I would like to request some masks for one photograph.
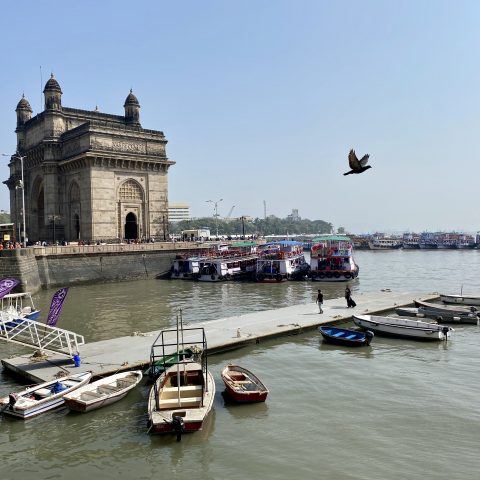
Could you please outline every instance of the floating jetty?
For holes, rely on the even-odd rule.
[[[439,298],[437,293],[423,294],[394,292],[387,289],[381,291],[356,294],[357,308],[347,308],[344,297],[325,300],[323,306],[323,314],[318,314],[318,307],[315,302],[271,310],[260,311],[242,315],[195,323],[184,323],[184,327],[204,327],[208,344],[208,354],[226,351],[277,337],[301,333],[305,331],[317,329],[318,325],[343,323],[351,320],[353,314],[375,314],[385,312],[399,307],[412,305],[415,300],[427,301]],[[121,371],[142,368],[149,364],[151,345],[161,330],[84,344],[80,349],[81,365],[77,368],[71,359],[61,355],[51,354],[45,359],[25,355],[1,360],[4,369],[31,382],[43,382],[53,379],[61,372],[74,373],[78,371],[92,371],[94,377],[101,377]],[[188,346],[189,338],[185,335],[184,343]],[[169,351],[165,353],[173,353],[174,347]]]

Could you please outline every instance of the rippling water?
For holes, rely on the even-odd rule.
[[[208,360],[218,386],[213,412],[202,432],[184,436],[179,444],[172,438],[146,435],[146,402],[149,386],[143,385],[117,404],[84,415],[59,410],[25,422],[3,416],[0,420],[0,441],[3,453],[0,465],[0,480],[34,477],[44,479],[149,479],[153,478],[204,479],[236,478],[289,479],[477,479],[480,463],[477,451],[480,416],[477,406],[480,383],[479,326],[456,326],[454,337],[449,343],[429,344],[376,337],[369,348],[352,350],[323,344],[316,333],[287,337],[212,357]],[[85,335],[87,342],[172,326],[178,309],[182,307],[185,322],[194,322],[314,301],[317,283],[299,282],[272,284],[226,283],[212,284],[148,279],[125,283],[71,287],[59,325]],[[360,278],[351,283],[354,299],[355,293],[389,288],[400,291],[480,293],[480,251],[399,251],[384,252],[358,251],[355,258],[360,265]],[[266,404],[236,406],[224,402],[220,370],[227,362],[237,362],[255,371],[271,390]],[[320,284],[327,299],[342,296],[345,284]],[[34,297],[45,316],[53,290],[41,292]],[[0,343],[0,358],[30,350]],[[0,394],[5,394],[18,386],[14,379],[1,375]]]

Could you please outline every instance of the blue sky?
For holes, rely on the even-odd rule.
[[[224,217],[235,204],[233,215],[263,216],[263,200],[269,214],[285,217],[295,207],[302,217],[325,220],[354,232],[443,229],[469,231],[480,231],[480,218],[477,214],[480,166],[477,145],[480,130],[479,101],[480,71],[480,1],[263,1],[123,1],[41,2],[30,0],[3,5],[0,22],[2,73],[0,96],[0,152],[12,153],[15,149],[15,107],[24,91],[36,115],[43,107],[42,88],[52,70],[63,89],[63,105],[123,115],[123,103],[131,87],[141,102],[141,126],[166,132],[168,157],[177,162],[169,171],[169,200],[190,202],[193,216],[212,215],[210,200],[222,199],[217,212]],[[363,174],[344,177],[350,147],[360,155],[369,152],[372,168]],[[0,209],[9,210],[8,189],[0,185]],[[8,179],[7,159],[0,160],[0,180]]]

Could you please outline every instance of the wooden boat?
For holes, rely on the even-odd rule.
[[[221,376],[226,388],[226,393],[235,401],[240,403],[261,402],[265,401],[269,392],[268,388],[261,382],[257,376],[247,369],[237,365],[228,365],[221,371]]]
[[[456,315],[466,315],[470,313],[477,313],[478,309],[474,306],[458,306],[439,304],[414,300],[415,307],[422,307],[436,312]]]
[[[448,340],[453,330],[451,327],[434,323],[428,323],[423,321],[400,317],[392,317],[368,315],[353,315],[353,321],[357,326],[365,330],[370,330],[380,335],[418,340],[435,341]]]
[[[60,379],[47,382],[26,389],[17,393],[11,393],[6,397],[0,399],[0,409],[6,414],[25,419],[33,417],[53,409],[64,405],[64,396],[88,383],[92,376],[91,372],[85,372],[64,377]]]
[[[134,388],[139,384],[143,376],[141,371],[128,371],[119,373],[105,377],[94,382],[83,386],[63,396],[65,404],[71,410],[82,412],[87,412],[116,402],[123,398]]]
[[[369,346],[374,336],[374,333],[368,330],[364,332],[355,330],[346,329],[328,326],[320,326],[319,330],[323,338],[326,342],[346,346]]]
[[[160,357],[164,358],[168,354],[166,350],[174,344],[167,339],[176,335],[176,353],[178,361],[173,365],[167,368],[156,380],[150,391],[148,402],[148,432],[153,433],[173,433],[177,435],[177,442],[181,439],[182,433],[192,432],[202,429],[204,421],[212,408],[215,391],[215,382],[207,367],[207,357],[203,353],[198,362],[191,359],[182,358],[179,352],[185,349],[184,338],[188,337],[190,345],[194,347],[200,347],[200,352],[207,352],[207,346],[204,328],[179,328],[177,316],[177,329],[161,331],[151,348],[150,365],[154,365]]]
[[[455,304],[469,306],[480,306],[480,296],[476,295],[460,295],[440,294],[440,298],[443,303],[451,304]]]
[[[424,307],[397,307],[395,310],[396,314],[400,316],[404,316],[422,318],[429,318],[438,322],[448,323],[469,324],[478,324],[480,319],[478,315],[474,313],[456,315],[455,312],[443,312],[441,313],[436,310],[431,310]]]

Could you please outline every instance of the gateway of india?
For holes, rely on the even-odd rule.
[[[140,104],[131,90],[124,103],[125,116],[62,107],[62,89],[52,73],[43,90],[45,110],[32,118],[32,108],[24,95],[16,107],[17,121],[17,153],[10,158],[10,178],[4,182],[10,190],[10,209],[13,221],[18,225],[22,225],[22,199],[25,204],[25,232],[29,243],[40,241],[93,241],[117,242],[121,240],[147,239],[166,240],[168,224],[168,188],[167,175],[169,167],[175,163],[166,157],[166,140],[163,132],[141,128],[140,120]]]

